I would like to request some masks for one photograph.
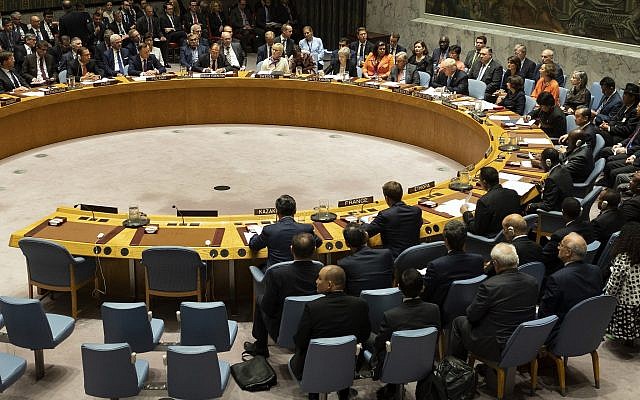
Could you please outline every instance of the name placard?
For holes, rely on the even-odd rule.
[[[267,74],[257,74],[256,73],[255,78],[264,79],[276,79],[280,78],[281,75]]]
[[[342,207],[349,206],[365,204],[373,203],[373,196],[366,196],[368,197],[363,197],[345,200],[339,201],[338,203],[338,207]]]
[[[408,194],[412,194],[418,192],[428,189],[433,188],[435,185],[435,181],[432,181],[425,183],[408,188]]]
[[[307,77],[307,81],[314,82],[330,82],[333,80],[330,78],[320,77],[316,76],[312,76],[308,78]]]
[[[21,98],[20,98],[14,97],[16,98],[6,98],[0,99],[0,106],[7,106],[12,104],[19,103],[21,100]]]
[[[433,96],[432,96],[428,94],[422,93],[415,91],[411,94],[415,97],[421,98],[427,100],[433,100]]]
[[[114,85],[118,83],[118,81],[116,80],[111,80],[107,81],[99,82],[94,82],[92,86],[94,87],[98,87]]]
[[[68,89],[67,87],[63,87],[51,86],[53,87],[39,89],[43,92],[44,92],[45,96],[48,95],[63,93],[67,91]]]
[[[266,208],[258,208],[254,209],[254,215],[269,215],[276,214],[277,212],[275,207],[270,207]]]
[[[204,79],[221,78],[225,78],[226,76],[225,74],[219,73],[201,73],[199,77]]]
[[[411,90],[409,90],[405,88],[397,87],[396,88],[392,88],[392,92],[401,94],[406,95],[410,95],[414,92]]]
[[[442,105],[446,106],[455,110],[458,110],[459,106],[455,104],[448,100],[442,100]]]

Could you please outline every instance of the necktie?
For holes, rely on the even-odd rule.
[[[147,67],[147,59],[144,59],[143,62],[143,72],[146,72],[148,70]]]
[[[38,61],[39,61],[40,69],[41,74],[43,79],[48,79],[48,77],[46,71],[44,60],[43,58],[39,58]]]
[[[483,65],[480,70],[478,75],[477,80],[482,80],[482,78],[486,69],[487,66],[485,65]]]
[[[627,153],[632,148],[636,138],[640,132],[640,124],[636,129],[634,133],[629,140],[629,141],[626,147],[627,149]]]
[[[12,81],[15,89],[21,86],[19,81],[15,74],[12,72],[14,71],[10,71]]]
[[[124,74],[124,69],[123,62],[122,60],[120,51],[117,51],[117,55],[119,67],[119,71]]]
[[[476,51],[472,59],[471,64],[472,66],[473,64],[477,58],[479,54],[480,53]]]
[[[36,34],[38,41],[44,40],[43,39],[42,35],[40,31],[41,30],[36,30]]]
[[[192,14],[193,22],[194,24],[198,24],[199,23],[198,20],[197,14]]]
[[[122,23],[118,23],[119,31],[121,35],[124,35],[125,33]]]
[[[358,59],[360,60],[364,59],[364,44],[362,43],[360,43],[358,53]]]
[[[151,19],[150,17],[147,17],[148,25],[148,32],[153,34],[153,29]]]
[[[218,69],[217,64],[217,59],[213,59],[212,57],[211,61],[211,65],[213,70],[216,71]]]

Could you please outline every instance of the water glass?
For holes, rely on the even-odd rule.
[[[140,211],[138,206],[130,206],[129,209],[129,221],[132,222],[139,222],[140,220]]]
[[[295,71],[296,75],[297,76],[301,76],[303,70],[301,66],[297,66]]]
[[[67,85],[71,88],[75,87],[75,75],[70,75],[72,76],[68,76]]]

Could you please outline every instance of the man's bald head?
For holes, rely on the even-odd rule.
[[[320,270],[316,283],[318,293],[329,293],[344,290],[346,282],[346,276],[344,270],[340,267],[336,265],[327,265]]]
[[[514,237],[524,235],[528,233],[529,228],[526,221],[522,215],[514,213],[506,216],[502,222],[503,232],[508,241],[511,241]]]
[[[587,243],[581,235],[575,232],[573,232],[566,235],[562,240],[558,248],[558,256],[563,263],[566,263],[574,261],[581,261],[585,258],[587,251]]]

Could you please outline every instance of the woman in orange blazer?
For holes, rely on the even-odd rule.
[[[389,76],[392,68],[394,64],[393,59],[388,53],[387,45],[383,41],[379,41],[374,48],[374,51],[367,56],[364,63],[362,73],[364,78],[373,78],[375,77],[386,80]]]
[[[555,100],[556,105],[560,106],[560,96],[559,83],[555,80],[556,74],[556,69],[555,64],[551,63],[546,64],[542,64],[540,68],[540,77],[536,84],[534,89],[530,97],[536,98],[540,93],[544,92],[548,92],[552,94]]]

